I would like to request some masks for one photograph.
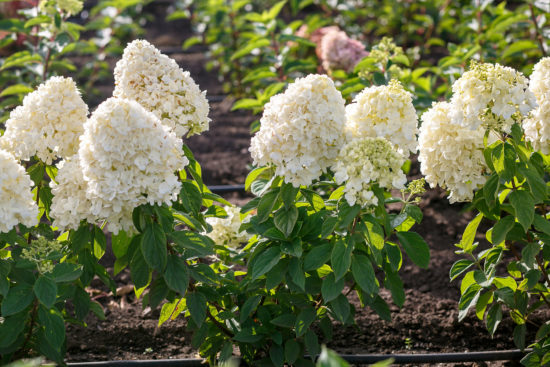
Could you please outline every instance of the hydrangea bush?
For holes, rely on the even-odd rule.
[[[462,276],[459,306],[459,321],[473,309],[478,318],[485,319],[488,330],[492,335],[507,313],[516,324],[513,335],[514,343],[522,349],[531,342],[534,350],[521,361],[526,366],[545,365],[550,357],[550,335],[547,318],[538,309],[550,307],[549,294],[550,228],[548,218],[549,195],[547,182],[550,164],[545,133],[544,106],[549,97],[548,84],[549,61],[546,57],[536,65],[530,80],[517,71],[497,64],[475,64],[452,86],[453,94],[449,102],[437,103],[423,115],[419,141],[421,168],[431,186],[439,185],[450,190],[450,201],[469,201],[478,214],[467,227],[458,246],[459,254],[464,254],[465,258],[457,261],[450,270],[451,281]],[[484,234],[488,245],[477,242],[476,232],[482,222],[493,226]],[[536,333],[536,340],[526,340],[527,330],[533,328]]]

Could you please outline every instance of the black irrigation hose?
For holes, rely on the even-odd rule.
[[[352,364],[359,365],[369,364],[392,358],[394,364],[421,363],[442,363],[465,362],[509,361],[520,361],[529,350],[522,351],[518,350],[505,350],[503,351],[492,351],[474,352],[452,353],[412,354],[382,354],[360,355],[340,355],[343,359]],[[166,367],[194,367],[205,366],[203,359],[164,359],[162,360],[142,360],[120,361],[88,362],[68,363],[68,367],[151,367],[155,366]]]
[[[208,186],[209,189],[214,193],[219,193],[240,192],[245,192],[245,186],[243,185],[238,184],[236,185],[216,185]]]

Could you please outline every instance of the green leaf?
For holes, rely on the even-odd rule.
[[[460,243],[456,246],[462,249],[465,253],[469,253],[474,249],[473,244],[478,227],[483,217],[484,216],[480,213],[471,221],[469,223],[463,233]]]
[[[493,336],[496,330],[502,319],[502,312],[501,307],[499,303],[495,303],[490,309],[488,313],[487,312],[487,317],[486,322],[487,328],[491,336]]]
[[[152,223],[147,225],[141,239],[141,248],[144,258],[148,265],[159,272],[163,272],[167,262],[167,242],[165,234],[161,226],[157,223]]]
[[[541,202],[547,199],[547,187],[545,182],[535,169],[522,169],[521,172],[526,178],[530,188],[530,190],[536,202]]]
[[[26,319],[29,313],[20,313],[16,315],[9,317],[5,317],[4,322],[0,324],[0,348],[4,348],[8,347],[15,342],[23,331],[26,324]]]
[[[296,198],[296,196],[299,190],[299,188],[295,188],[292,184],[288,183],[286,183],[281,186],[280,194],[283,201],[284,206],[288,209],[292,208],[294,206],[294,202]]]
[[[302,242],[299,238],[295,238],[291,241],[286,241],[281,244],[281,251],[286,254],[290,255],[294,257],[301,257],[302,253],[303,253]]]
[[[38,316],[40,322],[44,327],[45,336],[51,346],[58,350],[60,349],[63,344],[65,340],[65,326],[63,318],[60,314],[55,308],[48,310],[41,306],[38,311]]]
[[[253,330],[250,328],[244,328],[236,334],[233,338],[235,340],[239,342],[246,343],[254,343],[260,341],[263,337],[262,335],[258,334]]]
[[[134,283],[135,288],[139,289],[147,285],[149,281],[150,275],[150,270],[148,265],[143,256],[142,252],[139,247],[134,253],[132,259],[130,263],[131,277]]]
[[[279,326],[285,328],[293,328],[296,322],[296,317],[294,314],[288,313],[290,314],[284,314],[277,317],[269,321],[273,324]]]
[[[473,261],[465,259],[461,259],[461,260],[456,261],[451,268],[449,276],[451,281],[455,280],[458,276],[470,268],[474,263]]]
[[[400,242],[403,246],[408,255],[415,264],[422,268],[427,268],[429,264],[430,256],[429,248],[427,244],[422,237],[418,234],[414,232],[397,232],[396,234]]]
[[[253,109],[262,107],[263,105],[261,101],[257,99],[245,98],[236,101],[231,109],[232,111],[240,109]],[[252,180],[248,186],[249,187],[246,187],[246,183],[245,182],[245,187],[247,191],[250,187],[251,182],[255,179],[252,179]],[[264,169],[269,168],[267,167],[260,167]],[[248,182],[248,177],[247,180]]]
[[[301,349],[299,344],[298,343],[295,339],[288,339],[285,343],[284,350],[286,363],[293,364],[298,358],[300,354]]]
[[[481,288],[478,284],[474,283],[469,286],[461,296],[459,303],[459,316],[458,318],[460,322],[465,318],[469,309],[476,304],[479,298],[481,292]]]
[[[345,323],[350,313],[350,305],[348,299],[341,293],[337,298],[330,303],[330,307],[334,314],[337,320],[343,323]]]
[[[284,351],[283,347],[279,345],[274,344],[270,347],[269,351],[269,355],[271,360],[276,367],[282,367],[284,363],[285,360]]]
[[[179,257],[172,254],[168,256],[166,269],[164,275],[164,279],[168,287],[173,290],[183,295],[186,293],[189,282],[189,273],[185,261]]]
[[[248,54],[252,51],[257,48],[260,48],[268,46],[271,44],[270,40],[269,40],[265,38],[260,38],[246,44],[244,47],[242,47],[238,50],[231,56],[230,61],[233,61],[244,56]]]
[[[512,206],[515,210],[517,219],[526,232],[530,227],[533,222],[534,216],[535,204],[532,195],[528,191],[520,190],[512,191],[508,197]]]
[[[494,245],[498,245],[503,242],[506,238],[506,236],[510,230],[514,227],[515,222],[515,218],[512,216],[507,216],[502,218],[497,222],[493,228],[491,236],[492,244]]]
[[[245,190],[249,190],[252,183],[253,182],[264,172],[268,169],[267,165],[266,167],[260,167],[256,168],[249,173],[246,178],[245,183]]]
[[[307,350],[308,350],[310,356],[313,360],[318,355],[320,351],[320,347],[317,335],[315,333],[313,330],[309,329],[306,333],[304,338],[304,342]]]
[[[251,297],[247,299],[240,310],[240,323],[242,324],[259,304],[262,298],[260,295],[256,295],[258,296]]]
[[[281,253],[279,246],[271,247],[259,254],[253,263],[252,268],[251,275],[253,280],[258,278],[270,270],[279,262]]]
[[[483,188],[483,193],[485,200],[487,203],[487,205],[492,206],[495,202],[498,196],[499,182],[499,176],[494,174],[486,181],[486,182]]]
[[[79,278],[82,274],[82,267],[81,265],[66,263],[60,263],[55,265],[54,269],[51,274],[51,276],[54,281],[59,283],[64,282],[71,282]]]
[[[338,240],[334,245],[331,256],[331,265],[334,272],[335,280],[341,279],[347,272],[351,264],[351,257],[354,247],[353,243],[350,239],[347,243],[342,240]]]
[[[516,347],[522,350],[525,348],[526,325],[527,324],[522,324],[520,325],[516,325],[514,329],[513,335],[514,343]]]
[[[390,271],[386,271],[386,276],[385,287],[391,291],[393,302],[400,308],[402,307],[405,301],[405,295],[402,281],[399,277],[398,274]]]
[[[367,242],[372,246],[379,250],[383,250],[385,241],[384,238],[384,232],[381,226],[377,223],[369,221],[363,221],[366,226],[367,230],[365,234]]]
[[[289,271],[288,272],[290,276],[293,283],[294,283],[304,291],[305,291],[305,283],[306,279],[305,278],[304,271],[303,271],[300,259],[296,258],[292,258],[290,261],[289,267]]]
[[[37,280],[34,285],[33,289],[35,294],[40,302],[49,309],[52,308],[55,302],[57,294],[57,286],[55,282],[50,278],[42,275]]]
[[[207,308],[206,297],[201,293],[198,292],[188,293],[186,299],[186,303],[192,318],[198,327],[200,327],[204,321],[206,317],[206,310]]]
[[[301,310],[296,319],[295,326],[296,336],[299,337],[305,334],[316,317],[316,310],[312,307],[306,307]]]
[[[169,238],[175,243],[176,243],[180,251],[187,250],[191,252],[190,256],[206,256],[214,254],[214,248],[215,242],[207,236],[197,233],[189,231],[177,231],[169,234]]]
[[[329,242],[324,244],[315,246],[305,257],[304,262],[304,270],[307,271],[316,270],[324,264],[330,259],[332,250],[332,246]]]
[[[317,361],[317,367],[349,367],[350,365],[336,353],[323,345],[321,353]]]
[[[261,223],[267,220],[272,211],[277,199],[279,194],[279,190],[273,190],[265,193],[262,198],[261,198],[257,208],[257,214],[258,222]]]
[[[10,289],[6,297],[2,300],[1,309],[2,316],[5,317],[15,314],[23,310],[29,306],[34,299],[34,295],[32,287],[26,284],[19,284]]]
[[[504,51],[500,57],[504,59],[516,53],[525,53],[526,51],[533,50],[538,48],[536,42],[529,40],[521,40],[513,43]]]
[[[201,193],[197,187],[193,183],[186,181],[182,181],[182,187],[180,191],[180,197],[183,207],[189,212],[196,214],[199,212],[202,204],[202,198]]]
[[[292,206],[287,208],[283,207],[278,210],[274,216],[274,223],[277,229],[278,229],[288,238],[292,232],[296,223],[298,216],[298,209],[294,206]]]
[[[321,290],[322,296],[326,304],[327,303],[333,300],[340,295],[345,285],[344,279],[340,278],[339,280],[335,280],[334,273],[331,273],[323,279]]]
[[[353,276],[355,280],[361,289],[365,292],[369,294],[376,294],[378,291],[378,284],[375,275],[373,267],[369,259],[364,255],[360,255],[354,254],[352,258],[351,268]]]
[[[6,88],[0,93],[0,97],[3,97],[11,95],[17,95],[21,94],[24,95],[33,91],[34,89],[25,85],[21,84],[15,84],[17,85],[12,85]]]

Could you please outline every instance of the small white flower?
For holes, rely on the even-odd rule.
[[[366,88],[356,96],[352,104],[346,106],[346,129],[348,140],[365,137],[383,137],[395,145],[399,151],[404,154],[416,152],[417,148],[416,136],[418,132],[417,124],[418,120],[415,109],[412,103],[412,95],[406,91],[398,81],[392,79],[388,86],[375,86]]]
[[[345,120],[345,113],[344,100],[331,79],[324,75],[310,75],[304,78],[300,78],[290,85],[284,93],[272,97],[265,107],[261,122],[260,130],[251,140],[250,151],[255,165],[275,165],[277,175],[284,177],[285,181],[291,183],[296,187],[310,184],[316,179],[331,165],[344,141],[343,131]]]
[[[114,72],[115,82],[114,97],[136,100],[148,110],[152,112],[160,119],[162,123],[174,130],[178,137],[198,134],[209,129],[209,107],[205,92],[201,92],[198,86],[191,77],[189,71],[183,71],[174,60],[163,54],[146,40],[135,40],[127,45],[124,51],[122,59],[117,62]]]
[[[83,131],[83,125],[87,118],[88,108],[82,99],[74,81],[70,78],[58,77],[52,77],[23,99],[23,104],[11,112],[10,117],[7,121],[5,133],[0,139],[0,147],[13,153],[16,158],[23,160],[28,160],[35,155],[42,161],[50,165],[55,158],[64,158],[75,154],[78,149],[79,137]]]
[[[208,235],[216,244],[226,246],[232,248],[238,248],[243,243],[247,242],[252,237],[245,231],[240,231],[241,224],[247,220],[241,221],[240,209],[236,207],[225,206],[224,209],[228,216],[225,218],[210,217],[206,218],[207,223],[212,226],[212,232],[202,234]]]
[[[372,185],[377,184],[381,187],[388,189],[405,189],[406,177],[401,168],[406,159],[401,153],[397,152],[390,142],[383,138],[364,137],[353,140],[344,146],[340,152],[338,159],[332,168],[336,182],[345,185],[344,192],[347,202],[351,205],[357,203],[362,206],[377,205],[378,201],[372,190]]]
[[[550,57],[545,57],[540,60],[534,67],[533,72],[530,77],[529,89],[534,94],[536,98],[538,103],[541,104],[545,100],[550,99]]]
[[[0,232],[8,232],[15,226],[20,223],[29,227],[38,224],[38,207],[36,203],[33,199],[33,195],[31,191],[32,182],[25,170],[9,152],[0,149]]]
[[[532,111],[528,118],[525,119],[522,123],[525,135],[525,139],[530,142],[535,150],[540,151],[545,154],[550,154],[550,98],[546,98],[540,101],[539,107]]]
[[[482,186],[486,181],[485,173],[487,169],[483,155],[484,143],[484,131],[482,127],[474,130],[452,123],[450,117],[452,106],[446,102],[433,103],[433,107],[422,115],[422,121],[419,138],[419,154],[418,159],[421,164],[421,172],[431,187],[439,186],[450,191],[449,199],[451,203],[459,201],[469,201],[473,198],[474,190]]]

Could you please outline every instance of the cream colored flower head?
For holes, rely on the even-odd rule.
[[[481,63],[473,63],[470,70],[463,74],[452,86],[453,94],[451,101],[452,106],[451,117],[451,122],[476,131],[479,126],[498,132],[504,132],[509,133],[512,125],[516,122],[520,122],[522,118],[537,105],[535,97],[528,87],[528,79],[521,73],[511,68],[502,66],[498,64]]]
[[[209,236],[217,245],[221,245],[233,248],[237,248],[244,243],[246,243],[252,236],[245,231],[240,231],[241,224],[247,221],[241,219],[240,209],[237,207],[225,206],[224,209],[228,216],[224,218],[210,217],[206,218],[206,222],[212,226],[212,231],[208,233],[202,233]]]
[[[70,78],[58,77],[52,77],[23,99],[23,104],[12,111],[6,123],[6,130],[0,140],[0,147],[13,153],[17,159],[28,160],[35,155],[43,162],[50,165],[54,159],[69,157],[78,151],[79,137],[83,131],[83,125],[87,118],[88,112],[88,107],[83,101],[74,81]]]
[[[265,107],[261,122],[260,130],[251,140],[250,151],[255,165],[275,165],[276,173],[294,186],[309,185],[316,179],[332,164],[344,142],[345,104],[344,100],[331,79],[325,75],[310,75],[292,82],[284,93],[272,97]]]
[[[206,92],[201,92],[198,86],[191,77],[189,71],[183,71],[174,60],[163,54],[146,40],[135,40],[127,45],[124,51],[122,59],[117,62],[114,72],[115,82],[114,97],[135,100],[157,116],[161,122],[173,130],[178,137],[189,136],[200,133],[209,129],[210,118],[208,118],[209,106],[206,96]]]
[[[395,145],[400,153],[407,155],[416,152],[417,148],[416,136],[418,132],[417,124],[418,120],[415,109],[412,103],[412,97],[397,80],[391,80],[388,86],[375,86],[366,88],[356,96],[353,102],[346,107],[346,132],[349,140],[366,137],[383,137]]]
[[[92,215],[90,209],[93,203],[86,197],[87,188],[87,184],[84,179],[78,153],[72,157],[65,159],[57,164],[58,171],[55,180],[50,182],[50,185],[53,196],[50,212],[50,215],[54,220],[52,224],[62,230],[67,228],[72,229],[77,229],[81,221],[85,219],[90,223],[95,223],[98,219]]]
[[[484,143],[484,131],[482,127],[474,130],[452,123],[450,117],[452,106],[447,102],[434,103],[431,108],[422,115],[422,121],[419,138],[419,157],[421,172],[431,187],[439,186],[450,191],[449,199],[451,203],[455,202],[472,200],[475,190],[483,185],[486,181],[485,173],[487,169],[483,155]]]
[[[377,205],[378,201],[371,187],[376,184],[383,188],[390,189],[394,188],[405,189],[406,177],[401,168],[405,161],[405,157],[394,148],[390,142],[383,138],[364,137],[352,140],[342,148],[336,162],[332,168],[336,182],[344,185],[345,198],[350,205],[358,204],[364,207],[371,205]]]
[[[79,150],[80,163],[84,179],[87,185],[87,198],[91,203],[90,214],[100,220],[106,219],[111,231],[117,233],[119,229],[128,230],[133,229],[131,214],[134,208],[145,203],[154,204],[170,203],[176,199],[181,185],[175,173],[189,164],[182,151],[182,141],[152,113],[146,110],[135,101],[117,98],[110,98],[101,104],[86,123]]]
[[[538,107],[530,113],[529,117],[522,121],[522,125],[526,140],[530,142],[535,150],[540,151],[544,154],[550,154],[550,98],[545,98],[539,102],[539,107]]]
[[[0,232],[4,233],[8,232],[16,225],[21,223],[28,227],[34,226],[38,224],[38,207],[31,192],[32,182],[29,176],[24,169],[9,152],[0,149]]]
[[[537,64],[535,64],[533,72],[530,77],[529,88],[531,92],[535,95],[536,99],[539,104],[546,100],[550,100],[550,57],[545,57],[540,60]]]

